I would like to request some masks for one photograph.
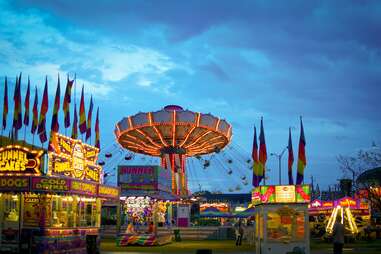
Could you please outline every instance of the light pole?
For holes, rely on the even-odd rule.
[[[279,185],[281,185],[281,159],[285,151],[287,150],[288,146],[286,146],[280,154],[274,153],[270,153],[270,156],[276,156],[278,158],[279,174]]]

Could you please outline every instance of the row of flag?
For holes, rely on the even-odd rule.
[[[256,127],[254,127],[254,136],[252,152],[253,166],[253,181],[252,183],[254,187],[258,186],[265,176],[266,163],[267,159],[267,153],[263,123],[263,118],[261,118],[260,132],[259,139],[260,144],[259,147],[259,152],[258,149]],[[302,119],[300,119],[301,130],[299,142],[298,155],[297,174],[296,181],[296,185],[302,184],[304,177],[304,170],[306,166],[306,159],[305,146],[306,144]],[[288,176],[289,184],[293,185],[294,183],[292,171],[294,160],[291,135],[291,127],[289,130],[289,137],[287,149],[288,149]]]
[[[40,107],[40,112],[38,112],[38,94],[37,87],[35,87],[34,103],[33,105],[32,112],[31,133],[35,136],[36,130],[42,144],[43,144],[47,141],[46,122],[46,116],[49,109],[48,96],[48,81],[46,76],[41,106]],[[24,118],[22,118],[21,91],[21,80],[22,74],[16,77],[14,96],[14,111],[12,127],[12,132],[14,131],[17,138],[17,132],[24,126],[29,126],[30,96],[30,81],[29,76],[24,103]],[[91,138],[92,115],[93,109],[93,100],[91,96],[88,113],[86,118],[84,98],[84,88],[82,85],[79,115],[79,130],[81,134],[85,134],[86,141]],[[51,126],[49,145],[49,150],[54,149],[54,137],[58,134],[60,125],[59,126],[60,96],[60,77],[58,76],[57,86],[55,96]],[[62,109],[64,113],[64,125],[65,129],[69,128],[71,124],[70,112],[71,94],[75,79],[70,80],[68,75]],[[9,110],[8,105],[8,82],[7,77],[5,77],[3,106],[2,125],[2,130],[5,130],[7,126],[7,118]],[[78,139],[78,118],[76,106],[74,102],[74,109],[71,138]],[[100,149],[99,120],[99,106],[97,109],[95,125],[95,146]]]

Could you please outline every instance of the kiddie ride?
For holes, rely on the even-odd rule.
[[[267,254],[278,254],[299,253],[310,254],[309,228],[308,211],[308,205],[310,201],[310,185],[280,185],[278,186],[259,186],[254,189],[252,195],[252,201],[255,206],[256,230],[255,239],[256,253]]]
[[[334,224],[338,215],[341,217],[341,221],[345,226],[345,232],[348,237],[354,237],[363,231],[370,222],[369,204],[362,199],[354,199],[350,197],[343,197],[342,199],[326,201],[316,200],[312,201],[309,208],[310,221],[313,227],[312,232],[317,236],[322,236],[326,233],[331,234],[333,229]]]

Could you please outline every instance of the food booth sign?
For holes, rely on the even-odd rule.
[[[99,185],[98,188],[98,196],[102,198],[106,198],[119,199],[119,197],[120,189],[117,187],[113,187],[109,186]]]
[[[40,167],[41,157],[44,151],[40,150],[34,150],[24,147],[17,145],[11,145],[0,148],[0,174],[8,174],[39,175],[41,174]]]
[[[269,185],[271,186],[260,186],[253,189],[252,196],[252,202],[254,205],[266,203],[310,203],[310,189],[309,185],[281,185],[275,186]]]
[[[32,177],[32,183],[31,190],[37,192],[66,192],[70,190],[70,179],[59,178],[51,177]]]
[[[0,179],[0,192],[5,191],[18,191],[20,192],[29,191],[29,182],[30,178],[27,176],[1,176]]]
[[[73,193],[78,194],[95,196],[97,193],[97,184],[89,182],[86,182],[78,180],[71,180],[70,191]]]
[[[118,166],[118,184],[122,189],[135,190],[143,190],[148,191],[153,190],[157,190],[157,177],[155,177],[156,170],[157,166]]]
[[[99,165],[95,164],[98,157],[99,149],[93,146],[85,144],[80,140],[73,139],[59,134],[54,136],[56,145],[53,152],[49,152],[49,173],[53,175],[59,175],[63,176],[72,177],[81,180],[87,180],[95,182],[99,182],[102,169]]]

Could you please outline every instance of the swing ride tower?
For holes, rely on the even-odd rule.
[[[188,196],[188,189],[185,164],[188,157],[199,156],[208,154],[217,153],[230,143],[232,136],[232,127],[227,121],[214,116],[210,114],[206,114],[185,110],[181,107],[176,105],[169,105],[158,111],[139,113],[124,118],[116,124],[114,133],[119,144],[132,152],[161,158],[161,166],[172,171],[172,192],[177,195],[184,196]]]

